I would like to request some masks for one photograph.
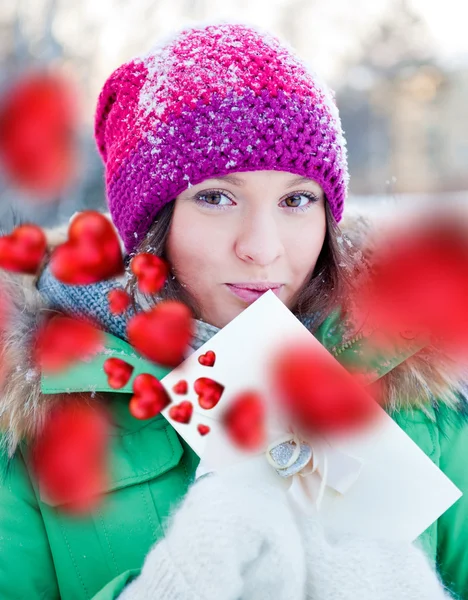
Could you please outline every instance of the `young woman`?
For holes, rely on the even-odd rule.
[[[135,356],[126,339],[126,318],[109,314],[107,292],[118,284],[114,280],[87,286],[67,286],[55,280],[47,266],[36,283],[39,293],[34,294],[27,283],[3,278],[13,306],[3,341],[3,372],[0,416],[3,433],[3,475],[0,488],[0,598],[128,599],[260,599],[449,598],[451,592],[468,599],[467,500],[463,497],[424,533],[416,546],[350,537],[328,539],[317,523],[294,514],[282,492],[267,485],[211,474],[193,482],[198,459],[161,414],[144,422],[133,418],[128,411],[129,394],[111,390],[99,357],[76,365],[67,375],[47,383],[31,362],[34,332],[51,309],[91,319],[107,332],[105,356]],[[137,308],[172,297],[188,303],[197,319],[192,348],[199,348],[267,289],[271,289],[339,360],[344,362],[353,336],[340,316],[356,258],[352,243],[344,242],[339,229],[347,187],[346,149],[332,94],[289,48],[267,33],[244,25],[221,23],[185,29],[146,55],[124,64],[111,75],[100,94],[96,116],[96,140],[106,168],[107,195],[112,220],[130,257],[141,250],[162,256],[171,263],[172,273],[159,296],[141,298],[130,280]],[[78,395],[88,402],[105,403],[111,412],[114,427],[110,449],[110,474],[102,504],[90,514],[74,518],[45,498],[32,475],[29,447],[53,407]],[[468,444],[460,382],[432,360],[429,348],[400,362],[386,356],[382,376],[389,413],[463,492],[468,487],[463,460]],[[155,367],[142,359],[139,373]]]

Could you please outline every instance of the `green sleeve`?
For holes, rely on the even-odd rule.
[[[117,599],[124,589],[126,585],[132,581],[135,577],[139,575],[140,571],[139,569],[133,569],[135,570],[130,570],[123,573],[113,579],[103,588],[99,592],[93,596],[92,600],[113,600]]]
[[[440,468],[463,493],[462,497],[447,511],[438,519],[438,557],[439,570],[446,585],[462,600],[468,600],[468,458],[468,423],[465,417],[457,420],[453,418],[444,418],[444,422],[440,427],[440,435],[441,457]]]
[[[17,452],[13,458],[9,460],[0,452],[0,598],[12,600],[23,600],[27,598],[54,600],[60,598],[52,557],[41,513],[21,454]]]

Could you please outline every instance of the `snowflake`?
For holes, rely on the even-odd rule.
[[[30,382],[34,380],[37,376],[37,371],[33,368],[32,368],[28,370],[25,375],[25,380],[28,382]]]

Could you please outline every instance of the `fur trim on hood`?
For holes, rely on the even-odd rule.
[[[35,332],[43,320],[50,311],[36,289],[34,277],[14,275],[0,269],[0,297],[6,298],[7,315],[0,324],[0,384],[1,388],[0,405],[0,441],[11,457],[21,440],[32,440],[41,428],[50,409],[56,404],[70,399],[70,394],[43,395],[40,388],[40,374],[34,366],[32,351]],[[466,400],[462,392],[468,377],[430,345],[408,359],[382,378],[387,407],[392,410],[411,408],[426,410],[431,407],[446,406],[465,413]],[[339,226],[355,248],[355,259],[369,261],[372,254],[372,244],[379,227],[360,215],[347,215]],[[50,248],[65,240],[68,227],[64,226],[46,232]],[[84,392],[78,395],[86,399],[91,395]]]

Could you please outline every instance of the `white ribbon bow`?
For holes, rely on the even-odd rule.
[[[319,511],[327,486],[340,494],[346,493],[358,478],[362,468],[363,462],[333,447],[323,439],[307,440],[301,440],[297,433],[290,433],[282,436],[269,445],[265,453],[266,459],[281,477],[292,477],[291,484],[288,491],[304,512],[309,513],[314,508]],[[321,479],[318,491],[314,490],[310,476],[315,475]]]

